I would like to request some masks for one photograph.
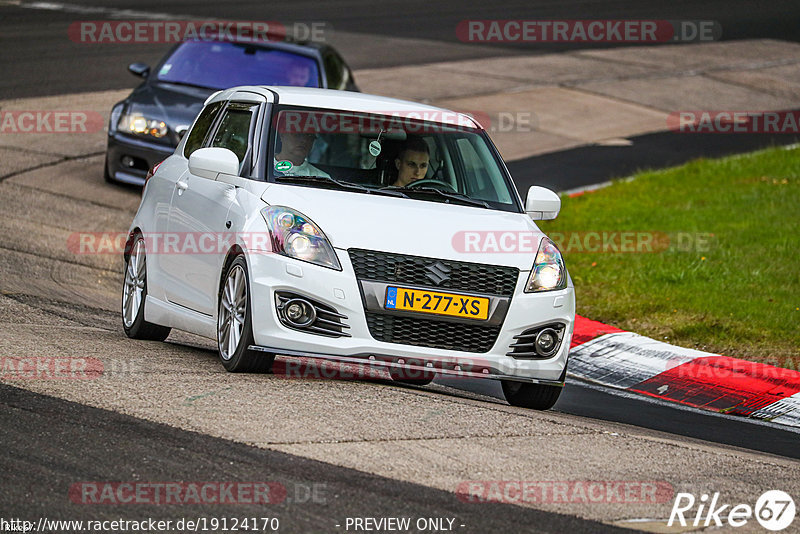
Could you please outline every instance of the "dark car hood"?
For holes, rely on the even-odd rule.
[[[147,118],[162,120],[166,123],[172,132],[178,132],[182,129],[190,127],[196,116],[201,110],[205,101],[217,89],[209,89],[157,82],[157,83],[145,83],[136,88],[127,99],[127,113],[140,113]],[[174,137],[173,147],[177,145],[178,138]]]

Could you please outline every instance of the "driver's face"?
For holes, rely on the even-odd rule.
[[[398,178],[396,182],[398,186],[404,187],[415,181],[424,177],[427,172],[429,161],[429,155],[424,152],[410,151],[407,150],[398,158],[394,161],[398,170]]]
[[[295,86],[306,86],[310,79],[311,74],[310,70],[307,66],[299,65],[295,65],[290,68],[288,75],[288,85]]]
[[[316,136],[312,134],[296,133],[282,133],[280,136],[282,145],[280,153],[275,155],[277,160],[285,159],[290,161],[296,165],[302,164],[313,146]]]

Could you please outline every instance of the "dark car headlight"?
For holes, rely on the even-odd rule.
[[[132,113],[128,114],[124,114],[119,118],[117,129],[120,133],[149,137],[160,139],[168,135],[169,129],[164,121],[146,117],[138,113]]]

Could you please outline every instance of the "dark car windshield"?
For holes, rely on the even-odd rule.
[[[320,87],[317,63],[313,58],[285,51],[238,43],[217,41],[188,41],[181,44],[163,64],[157,74],[158,81],[184,84],[219,89],[241,85],[286,85],[312,87]]]

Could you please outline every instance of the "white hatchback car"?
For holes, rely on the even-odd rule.
[[[564,383],[575,316],[574,289],[558,248],[538,229],[533,220],[553,219],[560,209],[560,197],[544,188],[532,186],[523,205],[505,165],[484,129],[469,116],[420,104],[358,93],[290,87],[237,87],[213,94],[173,154],[151,172],[128,237],[122,309],[124,329],[129,338],[165,340],[172,327],[216,339],[222,363],[228,371],[269,371],[277,354],[382,366],[397,381],[424,385],[439,375],[502,380],[505,397],[513,405],[547,410],[556,402]]]

